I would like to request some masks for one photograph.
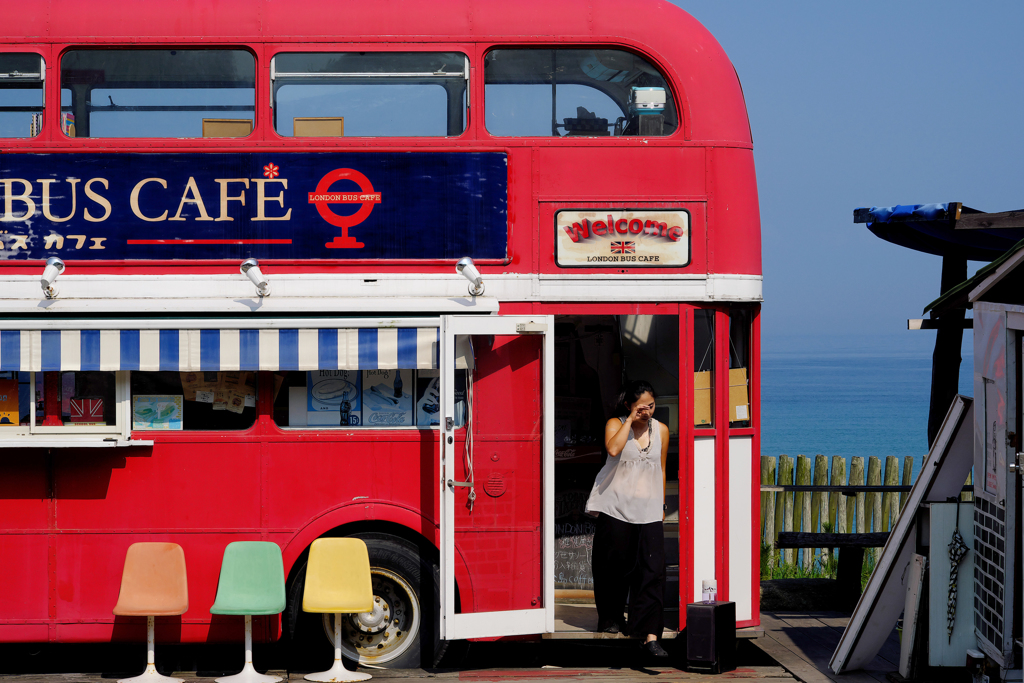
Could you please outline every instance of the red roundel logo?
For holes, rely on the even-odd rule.
[[[309,203],[314,204],[321,217],[330,224],[342,228],[342,235],[324,246],[331,248],[360,248],[365,245],[348,235],[348,229],[365,221],[372,211],[375,204],[381,203],[381,194],[375,191],[369,179],[363,174],[353,169],[335,169],[323,177],[319,182],[315,191],[308,194]],[[332,210],[330,204],[361,204],[360,208],[352,215],[339,215]],[[331,185],[340,180],[351,180],[358,186],[360,191],[331,191]]]

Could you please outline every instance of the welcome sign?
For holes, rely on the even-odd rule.
[[[507,258],[507,161],[505,153],[488,152],[348,153],[131,154],[0,154],[0,260],[44,259],[54,255],[66,260],[184,260],[213,259],[454,260],[467,255],[479,260]]]
[[[567,267],[681,267],[690,263],[690,213],[680,209],[662,210],[563,210],[556,213],[556,265]]]

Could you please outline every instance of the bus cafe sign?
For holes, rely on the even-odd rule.
[[[690,263],[690,216],[688,210],[563,210],[556,213],[556,264],[565,267],[683,267]]]
[[[504,260],[507,255],[507,155],[495,152],[346,153],[133,154],[0,154],[0,260],[48,259],[123,260],[273,259],[286,260],[454,260],[470,254],[473,258]]]

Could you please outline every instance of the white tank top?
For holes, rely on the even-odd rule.
[[[640,450],[631,429],[623,450],[617,457],[607,456],[606,463],[598,474],[586,506],[586,512],[602,513],[629,523],[642,524],[663,520],[664,484],[661,462],[661,436],[658,422],[650,417],[650,444],[646,450]],[[624,423],[626,418],[618,418]]]

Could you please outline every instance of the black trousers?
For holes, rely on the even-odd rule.
[[[660,637],[664,627],[663,611],[665,576],[664,534],[662,521],[645,524],[632,524],[601,513],[597,520],[593,546],[592,563],[595,591],[595,599],[599,620],[603,623],[620,623],[628,594],[629,598],[628,627],[632,635],[655,634]]]

